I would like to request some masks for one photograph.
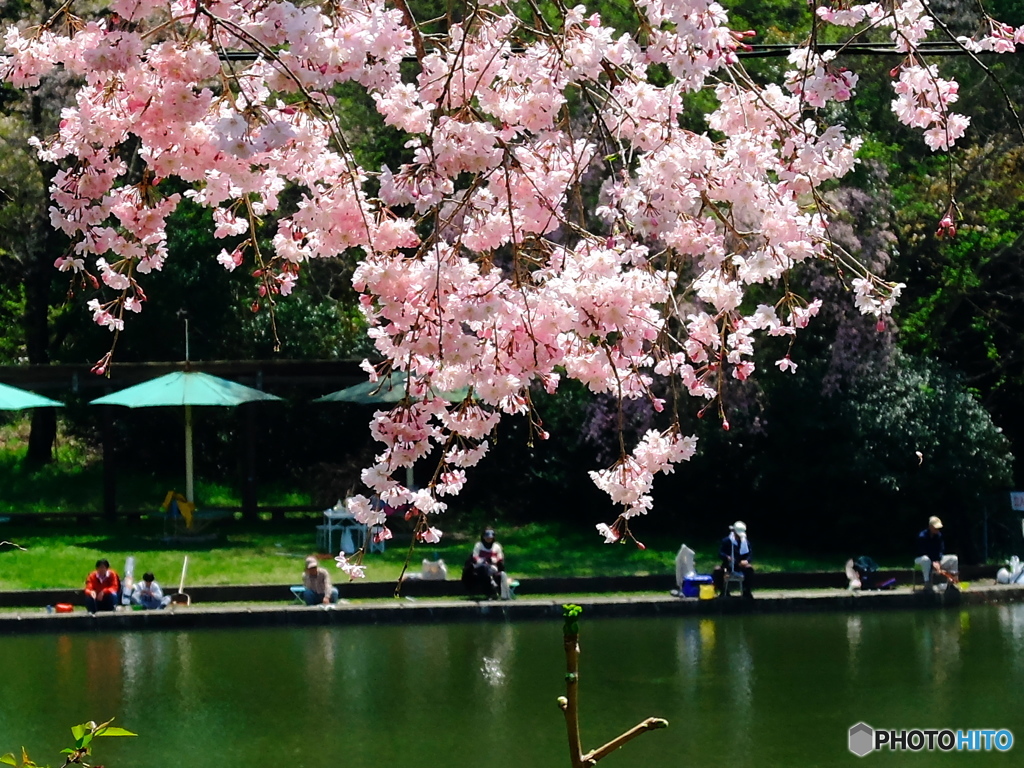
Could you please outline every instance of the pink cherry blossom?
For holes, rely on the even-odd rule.
[[[649,432],[591,478],[621,510],[614,524],[597,528],[607,542],[631,537],[627,521],[654,509],[653,478],[693,456],[696,439],[682,435],[662,392],[681,391],[701,416],[713,405],[727,430],[724,378],[755,375],[754,357],[765,338],[783,336],[792,348],[820,310],[821,300],[791,294],[787,275],[808,262],[841,258],[859,311],[887,318],[903,289],[833,250],[829,217],[818,193],[853,170],[862,141],[835,122],[835,104],[857,98],[858,75],[810,39],[794,48],[777,78],[745,75],[738,54],[754,32],[731,30],[728,10],[712,0],[636,0],[643,30],[617,31],[584,6],[563,7],[550,27],[522,20],[520,8],[503,0],[473,3],[441,33],[380,0],[340,0],[330,3],[112,0],[110,15],[78,18],[72,1],[67,24],[6,30],[4,76],[13,88],[32,89],[58,73],[75,87],[54,135],[29,141],[41,159],[58,167],[50,191],[50,221],[73,245],[53,266],[99,292],[86,305],[94,322],[117,333],[146,305],[145,282],[171,258],[166,222],[184,198],[211,211],[213,236],[232,239],[214,258],[229,272],[252,260],[252,311],[269,313],[293,291],[311,259],[355,259],[353,279],[375,357],[364,365],[371,382],[406,373],[406,398],[374,415],[370,433],[380,446],[362,481],[384,503],[403,508],[422,542],[441,538],[432,521],[470,481],[501,419],[524,418],[537,439],[548,436],[531,394],[539,387],[554,394],[566,377],[621,400],[644,398],[670,426]],[[922,0],[853,4],[838,1],[816,7],[817,21],[852,39],[869,30],[883,30],[903,56],[893,70],[893,113],[934,151],[948,151],[969,131],[970,119],[955,111],[959,84],[920,56],[920,44],[946,34]],[[341,85],[362,91],[382,125],[401,133],[407,153],[398,167],[361,167],[337,118]],[[1008,53],[1024,42],[1024,31],[983,16],[978,33],[958,40],[969,51]],[[348,508],[363,525],[382,525],[381,503],[356,494]],[[430,461],[427,488],[406,487],[407,469]],[[706,103],[705,132],[690,131],[684,110]],[[954,205],[937,223],[940,237],[956,234]],[[337,565],[356,578],[363,570],[340,555]],[[788,353],[775,363],[782,372],[798,369]],[[440,395],[465,389],[468,394],[455,404]],[[583,210],[593,189],[596,210]]]
[[[340,552],[335,558],[337,567],[345,572],[350,579],[365,578],[365,566],[355,563],[350,562],[344,552]]]

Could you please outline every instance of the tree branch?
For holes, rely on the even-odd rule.
[[[564,713],[572,768],[591,768],[600,760],[618,749],[628,742],[645,732],[668,727],[668,721],[661,718],[648,718],[600,747],[583,755],[581,743],[579,720],[579,629],[577,619],[582,612],[580,605],[563,605],[563,617],[565,621],[563,632],[566,661],[566,695],[558,698],[558,704]]]
[[[592,765],[601,759],[622,746],[629,741],[645,732],[669,727],[668,721],[661,718],[650,717],[601,747],[583,756],[583,763]]]

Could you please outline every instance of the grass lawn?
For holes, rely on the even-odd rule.
[[[99,523],[70,532],[52,527],[0,525],[0,539],[12,541],[28,549],[22,552],[7,545],[0,547],[0,590],[71,588],[80,586],[98,558],[107,558],[119,573],[128,555],[136,557],[136,577],[151,569],[166,590],[177,587],[184,554],[190,556],[186,586],[296,583],[301,575],[304,557],[315,552],[315,522],[259,523],[229,523],[217,539],[185,544],[164,542],[159,522],[145,521],[112,529]],[[505,549],[508,568],[515,577],[671,574],[680,541],[647,538],[645,551],[630,545],[605,545],[591,529],[560,524],[533,524],[499,530],[499,540]],[[411,569],[418,570],[422,558],[442,557],[448,565],[450,578],[457,578],[474,539],[451,530],[438,546],[418,546],[412,554]],[[843,564],[837,559],[814,560],[765,548],[758,551],[757,565],[761,571],[836,570]],[[376,581],[396,581],[408,554],[408,545],[391,542],[383,554],[366,555],[367,578]],[[710,572],[718,542],[688,542],[697,552],[697,571]],[[321,553],[329,566],[331,553]]]
[[[184,555],[190,556],[186,586],[295,583],[301,575],[303,558],[314,552],[316,519],[284,522],[223,523],[218,538],[186,544],[165,542],[160,520],[113,526],[103,523],[38,526],[0,522],[0,539],[16,542],[28,551],[0,545],[0,590],[78,588],[99,558],[106,558],[121,573],[127,556],[136,556],[136,577],[151,569],[166,590],[177,589]],[[674,558],[682,542],[673,537],[644,534],[645,551],[630,544],[604,545],[590,524],[534,523],[517,527],[501,526],[497,535],[505,550],[508,569],[515,577],[667,574],[674,572]],[[29,471],[23,464],[29,421],[22,417],[0,425],[0,521],[6,513],[41,511],[98,511],[101,507],[102,470],[96,450],[61,431],[53,464]],[[457,578],[478,532],[473,525],[448,516],[437,521],[446,534],[440,545],[417,547],[410,557],[408,545],[391,541],[385,553],[366,556],[369,580],[395,582],[408,556],[412,570],[419,570],[421,559],[440,557],[447,562],[450,578]],[[846,556],[809,558],[755,538],[756,567],[762,571],[839,570]],[[175,479],[119,472],[118,501],[121,509],[156,510]],[[200,479],[196,494],[208,506],[238,506],[237,492],[229,485]],[[707,573],[716,565],[717,540],[685,542],[697,552],[697,572]],[[261,487],[261,501],[266,504],[307,505],[310,499],[286,490]],[[331,553],[320,553],[330,565]]]

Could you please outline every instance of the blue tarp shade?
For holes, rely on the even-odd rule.
[[[94,405],[117,405],[131,408],[152,407],[185,406],[185,447],[186,497],[189,502],[194,502],[194,481],[191,406],[213,406],[230,407],[253,401],[280,401],[279,397],[230,381],[199,372],[186,371],[168,374],[96,399],[90,402]]]
[[[397,403],[406,396],[406,372],[394,372],[389,378],[384,378],[377,382],[364,382],[318,398],[313,402],[345,402],[363,404]],[[468,392],[467,388],[451,392],[439,393],[440,397],[451,402],[459,402],[465,399]]]
[[[198,372],[174,372],[90,401],[95,405],[118,405],[131,408],[171,406],[216,406],[229,407],[252,401],[276,401],[282,398],[221,378]]]
[[[63,403],[44,397],[28,391],[4,384],[0,384],[0,410],[19,410],[43,407],[62,407]]]

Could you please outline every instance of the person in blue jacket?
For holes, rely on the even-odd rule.
[[[714,569],[712,575],[714,583],[719,593],[724,596],[725,592],[724,586],[727,573],[737,572],[743,575],[742,588],[742,596],[748,599],[752,598],[752,585],[754,570],[752,564],[752,548],[747,533],[747,525],[741,521],[736,521],[730,528],[730,534],[721,540],[719,553],[722,563]]]

